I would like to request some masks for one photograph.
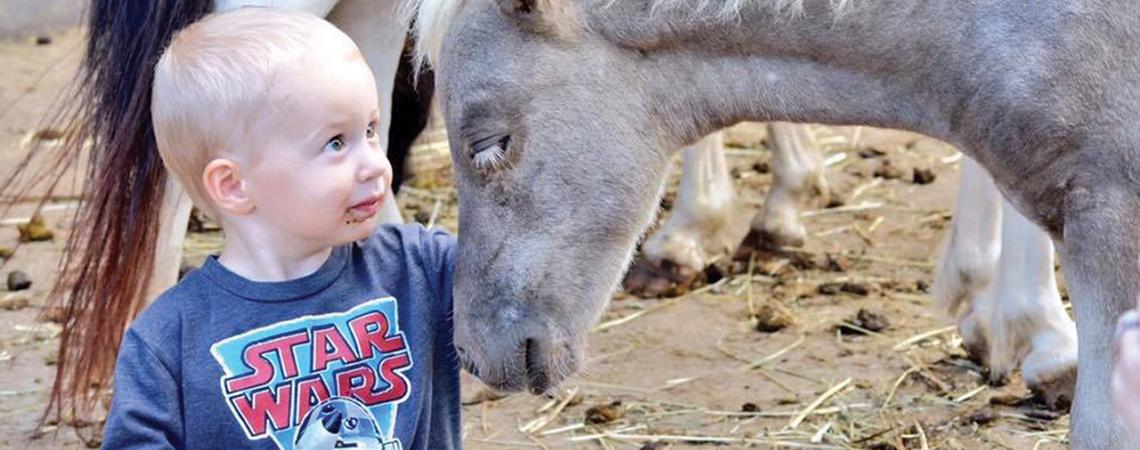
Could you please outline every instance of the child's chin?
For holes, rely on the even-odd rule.
[[[365,239],[370,236],[378,225],[378,223],[374,218],[366,221],[354,224],[352,224],[352,229],[350,233],[349,241],[356,241]]]

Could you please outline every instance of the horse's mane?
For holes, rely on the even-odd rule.
[[[443,40],[466,0],[409,0],[404,4],[402,14],[410,20],[415,43],[414,58],[417,67],[422,67],[437,62],[442,46]]]
[[[404,5],[403,12],[406,18],[413,21],[413,32],[415,39],[415,60],[420,66],[436,62],[440,54],[444,38],[467,0],[408,0]],[[650,0],[651,4],[648,10],[650,15],[661,12],[684,11],[690,17],[717,20],[733,20],[738,19],[743,8],[751,4],[760,3],[786,15],[795,16],[803,12],[803,0]],[[856,0],[828,0],[832,9],[837,12],[843,12],[853,4]],[[588,0],[593,2],[597,8],[605,8],[626,0]],[[575,1],[573,0],[551,0],[555,1]]]

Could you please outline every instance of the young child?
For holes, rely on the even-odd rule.
[[[116,368],[113,400],[103,439],[105,448],[447,449],[459,447],[459,367],[452,341],[451,296],[454,238],[416,226],[376,226],[375,217],[390,183],[391,169],[377,140],[378,98],[374,79],[359,50],[347,36],[323,20],[300,13],[260,8],[248,8],[210,16],[177,34],[157,65],[151,109],[162,160],[199,206],[223,225],[226,247],[148,307],[126,332]]]

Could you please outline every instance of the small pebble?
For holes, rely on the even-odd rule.
[[[35,44],[38,45],[48,45],[52,43],[52,39],[50,36],[42,35],[41,36],[37,36],[35,39]]]
[[[925,185],[932,183],[936,179],[936,175],[931,169],[927,169],[913,168],[913,176],[912,180],[914,184]]]
[[[861,309],[857,314],[855,324],[870,331],[877,332],[883,331],[889,327],[889,322],[884,315],[871,312],[866,309]]]
[[[36,215],[26,224],[20,225],[18,227],[21,242],[31,242],[53,240],[54,234],[51,229],[47,227],[45,222],[42,216]]]
[[[26,296],[15,294],[9,294],[2,299],[0,299],[0,309],[8,311],[17,311],[26,308],[30,305],[30,301]]]
[[[998,419],[999,417],[996,412],[991,409],[981,409],[970,415],[967,420],[978,425],[985,425]]]
[[[866,285],[852,282],[830,282],[818,285],[817,292],[824,295],[836,295],[842,292],[860,296],[867,296],[871,290]]]
[[[602,424],[612,422],[618,420],[623,416],[624,412],[621,401],[615,401],[609,404],[597,405],[589,408],[586,412],[586,422],[590,424]]]
[[[14,253],[14,250],[10,248],[4,247],[0,247],[0,259],[8,259],[12,257]]]
[[[27,289],[31,287],[32,283],[26,273],[18,270],[14,270],[8,274],[7,281],[7,287],[9,291],[18,291]]]
[[[860,328],[873,332],[881,332],[889,327],[889,321],[882,315],[868,311],[864,308],[861,308],[854,319],[849,319],[847,322]],[[837,329],[843,334],[850,335],[861,335],[868,334],[861,330],[841,325],[837,325]]]
[[[770,173],[771,169],[769,162],[757,162],[752,165],[752,170],[760,174],[765,174]]]
[[[755,403],[747,402],[742,405],[741,410],[743,412],[752,413],[757,412],[761,409]]]
[[[794,320],[791,315],[781,309],[775,308],[770,305],[762,305],[758,310],[753,318],[756,320],[756,330],[760,332],[769,333],[776,332],[794,324]]]

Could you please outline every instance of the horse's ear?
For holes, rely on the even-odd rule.
[[[547,3],[541,0],[497,0],[502,11],[508,16],[526,20],[530,18],[531,21],[537,14],[541,14],[542,4]]]
[[[573,22],[572,15],[568,14],[568,6],[566,0],[496,0],[503,14],[517,21],[524,27],[536,32],[552,31],[560,33],[569,23]]]

